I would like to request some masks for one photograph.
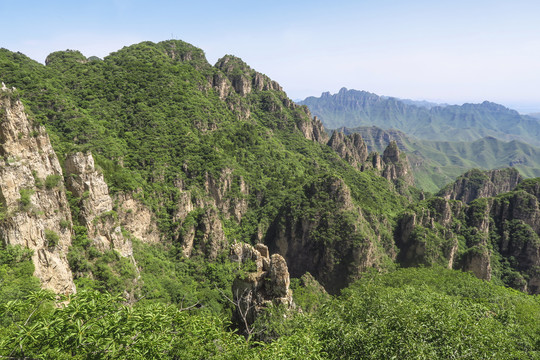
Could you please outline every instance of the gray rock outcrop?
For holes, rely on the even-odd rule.
[[[283,305],[288,309],[292,309],[296,307],[292,297],[292,291],[289,287],[290,283],[290,279],[287,264],[284,258],[278,254],[269,255],[268,248],[262,244],[258,244],[254,247],[248,244],[242,243],[236,243],[231,246],[230,255],[230,260],[239,264],[244,264],[252,263],[253,267],[251,271],[242,276],[235,279],[232,288],[234,302],[237,306],[233,320],[244,326],[253,324],[258,315],[266,308],[271,305]]]
[[[0,237],[4,243],[12,245],[21,245],[34,251],[32,258],[35,268],[34,275],[40,279],[42,287],[58,293],[74,293],[75,287],[66,256],[71,243],[71,215],[67,199],[63,190],[64,185],[62,170],[45,129],[29,120],[20,101],[15,99],[11,90],[1,90],[0,95],[0,154],[2,158],[0,169],[0,197],[3,216],[0,226]]]
[[[88,230],[88,236],[99,250],[104,251],[113,249],[119,252],[123,257],[132,257],[133,251],[131,241],[123,236],[116,211],[113,210],[113,204],[108,187],[104,180],[103,174],[95,169],[93,156],[89,153],[85,154],[78,152],[67,157],[65,165],[67,175],[67,187],[75,197],[81,198],[80,222],[86,226]]]

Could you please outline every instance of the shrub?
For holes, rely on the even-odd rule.
[[[58,245],[59,239],[59,235],[54,231],[49,229],[45,229],[44,234],[45,232],[45,238],[49,247],[55,247]]]
[[[51,189],[57,186],[61,178],[61,176],[57,174],[52,174],[47,176],[45,182],[45,186],[47,189]]]
[[[19,190],[20,196],[21,196],[19,200],[20,203],[24,211],[28,211],[29,210],[31,205],[31,201],[30,197],[34,192],[34,190],[30,189],[24,189],[24,188]]]

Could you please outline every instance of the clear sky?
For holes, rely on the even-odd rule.
[[[220,1],[200,0],[181,1],[99,0],[28,0],[0,0],[0,46],[13,51],[19,51],[40,62],[52,51],[77,48],[85,55],[102,57],[127,45],[146,40],[157,42],[173,38],[183,40],[203,49],[212,65],[224,54],[232,54],[240,57],[252,67],[279,82],[292,99],[319,96],[323,91],[337,92],[341,87],[368,91],[387,96],[452,103],[494,101],[526,113],[540,111],[540,1],[524,0],[451,0],[419,0],[403,1],[381,0],[325,0]]]

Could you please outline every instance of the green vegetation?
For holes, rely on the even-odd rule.
[[[126,193],[151,208],[163,239],[158,245],[141,242],[122,229],[123,237],[133,243],[133,259],[93,241],[81,212],[89,191],[76,198],[66,190],[73,221],[60,220],[62,236],[71,231],[71,245],[67,256],[78,294],[65,297],[38,290],[28,249],[6,246],[0,250],[0,356],[9,358],[72,359],[190,359],[213,358],[296,359],[391,358],[538,358],[540,343],[538,298],[478,280],[469,275],[439,268],[398,270],[392,259],[402,256],[395,245],[396,227],[407,214],[442,214],[440,197],[416,202],[421,193],[414,189],[401,189],[408,197],[398,194],[392,184],[372,170],[358,172],[327,146],[305,138],[299,129],[312,125],[308,108],[294,105],[278,85],[234,56],[225,56],[213,67],[207,62],[202,51],[182,41],[146,42],[124,48],[102,59],[86,59],[78,50],[52,53],[44,66],[18,53],[0,49],[0,72],[5,83],[16,88],[32,120],[45,126],[60,160],[76,151],[91,152],[113,195]],[[521,268],[520,249],[538,244],[538,236],[527,222],[517,218],[500,220],[485,212],[489,205],[503,206],[522,199],[522,210],[530,213],[538,193],[537,182],[529,181],[516,191],[493,199],[479,199],[461,212],[457,202],[451,204],[453,217],[447,227],[435,220],[413,229],[412,240],[426,251],[406,265],[443,265],[457,240],[456,268],[463,258],[490,250],[495,282],[519,288],[537,273],[535,268]],[[243,337],[229,320],[234,310],[227,297],[232,297],[232,282],[253,270],[253,262],[242,267],[230,261],[226,249],[210,259],[205,257],[213,225],[221,226],[228,242],[266,243],[272,252],[294,238],[297,257],[289,261],[292,283],[301,312],[272,307],[258,318],[253,336]],[[57,174],[41,180],[33,173],[36,189],[20,189],[20,209],[30,211],[32,193],[58,188],[62,180]],[[121,221],[121,211],[118,207],[95,218],[94,227]],[[60,235],[48,228],[45,235],[50,251],[58,245]],[[474,224],[485,217],[496,233],[482,234]],[[513,239],[507,253],[496,251],[506,235]],[[194,247],[189,258],[184,255],[185,240],[191,233]],[[305,270],[309,270],[334,295],[329,295]]]
[[[60,176],[62,175],[54,174],[50,174],[52,175],[48,175],[45,180],[45,186],[47,189],[51,189],[57,187],[62,177]]]
[[[124,305],[122,297],[91,291],[81,291],[67,299],[54,300],[53,294],[43,292],[32,293],[24,299],[0,304],[0,317],[5,324],[0,330],[0,352],[1,356],[52,359],[146,359],[150,358],[171,359],[229,359],[233,358],[274,359],[387,359],[391,358],[418,359],[452,358],[475,359],[481,358],[536,359],[540,354],[540,303],[537,298],[479,280],[467,274],[439,268],[429,269],[406,269],[383,275],[370,272],[337,297],[326,300],[318,307],[284,317],[282,312],[274,311],[268,314],[265,327],[258,336],[273,340],[249,342],[228,328],[230,324],[221,316],[204,307],[193,308],[142,301],[130,306]]]
[[[57,246],[59,241],[59,235],[54,231],[49,229],[45,229],[44,231],[45,235],[45,238],[47,242],[48,247],[53,248]]]

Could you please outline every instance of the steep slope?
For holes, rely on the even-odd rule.
[[[30,121],[26,115],[22,104],[17,98],[16,93],[3,87],[0,91],[0,153],[4,162],[0,168],[0,195],[2,214],[0,229],[0,237],[6,245],[21,245],[34,251],[32,258],[35,268],[34,275],[39,278],[43,287],[59,293],[71,293],[75,291],[72,275],[66,256],[71,243],[71,216],[67,199],[63,190],[64,185],[61,167],[44,128]]]
[[[479,278],[500,282],[512,287],[535,294],[540,293],[540,274],[537,269],[540,264],[540,213],[538,193],[540,178],[524,180],[511,191],[497,194],[515,185],[518,179],[515,169],[482,173],[475,171],[459,180],[453,185],[442,191],[445,198],[437,197],[416,204],[402,214],[395,236],[400,252],[398,259],[404,265],[437,264],[473,272]],[[454,199],[464,199],[467,203]],[[492,197],[478,197],[484,195]]]
[[[298,235],[280,224],[298,224],[305,220],[313,221],[318,231],[307,231],[301,236],[303,244],[335,254],[319,258],[316,267],[332,269],[336,263],[344,270],[318,273],[321,281],[335,291],[344,286],[367,267],[387,267],[395,256],[395,249],[391,241],[393,218],[408,200],[396,192],[393,184],[381,177],[383,169],[373,168],[359,173],[326,145],[329,140],[320,121],[312,117],[307,107],[294,104],[277,83],[252,69],[239,58],[227,55],[211,67],[201,50],[181,41],[167,41],[156,44],[147,42],[125,47],[102,60],[88,59],[75,50],[51,53],[44,67],[21,55],[0,50],[0,70],[3,80],[18,87],[22,98],[37,121],[43,123],[51,134],[53,146],[72,174],[83,179],[77,166],[71,166],[73,154],[91,152],[97,168],[102,171],[111,197],[119,200],[119,205],[92,219],[84,220],[86,200],[83,192],[72,188],[74,219],[87,229],[84,242],[78,241],[71,251],[72,263],[82,277],[102,281],[101,288],[114,289],[106,280],[115,278],[108,271],[95,271],[98,265],[115,257],[106,253],[103,260],[90,259],[95,252],[92,248],[104,249],[127,238],[102,236],[95,222],[103,220],[108,230],[115,231],[126,217],[127,213],[121,210],[122,199],[135,199],[150,208],[158,225],[160,241],[174,258],[220,262],[233,241],[256,243],[266,241],[272,249],[284,256],[296,277],[302,275],[309,265],[302,265],[303,252],[286,250],[282,243],[290,243],[289,250],[297,247]],[[315,199],[309,190],[320,186],[321,179],[332,179],[330,183],[339,183],[340,192],[350,194],[349,227],[358,229],[353,242],[346,233],[333,243],[324,243],[322,234],[330,234],[338,226],[331,220],[313,218],[311,214],[324,214],[339,201],[325,184],[322,188],[329,195],[317,194]],[[299,196],[308,198],[299,214],[296,200]],[[278,247],[271,233],[282,233]],[[395,171],[390,171],[386,177],[395,181]],[[343,250],[338,248],[341,241],[350,242]],[[91,169],[85,176],[96,178]],[[330,216],[341,222],[337,212]],[[129,246],[121,253],[130,254]],[[138,228],[139,235],[148,231]],[[114,275],[114,264],[109,264]]]
[[[437,106],[429,108],[406,104],[399,99],[388,97],[383,97],[363,91],[349,90],[343,88],[336,94],[323,93],[319,98],[309,97],[299,103],[308,106],[313,113],[320,118],[327,128],[370,126],[374,125],[384,129],[396,129],[420,139],[446,141],[472,141],[489,136],[506,141],[516,140],[535,146],[540,146],[540,122],[533,117],[520,115],[515,111],[487,101],[480,104],[470,104],[442,106]]]

